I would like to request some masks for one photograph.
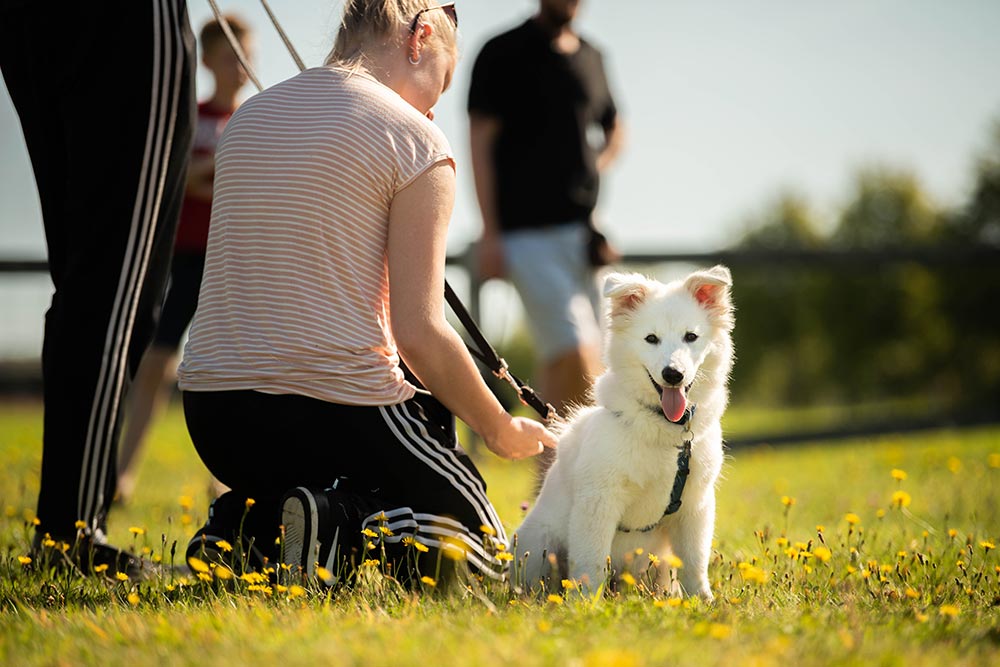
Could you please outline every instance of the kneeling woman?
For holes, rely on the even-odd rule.
[[[505,541],[504,531],[479,474],[456,441],[452,413],[467,423],[499,457],[514,459],[534,455],[555,444],[553,436],[535,421],[510,417],[488,390],[457,333],[445,321],[443,304],[446,233],[455,195],[455,161],[445,137],[427,116],[451,81],[457,59],[455,6],[428,5],[426,0],[349,0],[333,51],[325,66],[306,71],[251,98],[233,116],[218,147],[213,214],[202,292],[179,374],[188,428],[198,453],[214,475],[233,490],[213,503],[208,522],[191,543],[189,553],[234,539],[243,519],[246,497],[256,500],[242,527],[258,555],[275,559],[279,522],[285,526],[284,560],[312,574],[317,564],[334,570],[367,526],[390,546],[414,540],[429,547],[458,546],[474,569],[488,576],[501,577],[505,566],[492,540]],[[408,380],[402,360],[419,382]]]

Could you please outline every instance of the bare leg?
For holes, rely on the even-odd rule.
[[[117,497],[122,502],[128,502],[134,491],[137,480],[138,457],[144,448],[148,428],[154,416],[159,413],[167,396],[170,383],[165,381],[167,370],[175,360],[175,350],[155,346],[149,348],[143,358],[135,378],[126,415],[126,428],[119,452]]]
[[[567,407],[574,404],[584,404],[588,398],[588,394],[594,379],[602,370],[598,350],[591,346],[580,346],[543,364],[540,370],[539,387],[541,396],[555,407],[561,415],[565,415]],[[536,494],[540,490],[541,482],[555,458],[555,450],[549,449],[535,457],[538,472],[535,490]]]

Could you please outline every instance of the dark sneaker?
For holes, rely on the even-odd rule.
[[[123,550],[108,544],[102,533],[92,536],[82,534],[68,540],[62,540],[39,534],[35,535],[31,551],[33,561],[41,567],[66,567],[74,569],[85,575],[114,576],[121,573],[134,580],[147,578],[159,570],[152,563]]]
[[[317,565],[320,564],[332,573],[338,570],[336,560],[339,549],[340,527],[334,526],[326,494],[323,490],[311,490],[305,487],[297,487],[286,494],[282,501],[282,524],[284,528],[284,536],[282,562],[294,571],[300,571],[311,577],[315,575]]]
[[[245,499],[229,492],[213,500],[209,508],[209,515],[207,523],[195,533],[189,542],[185,554],[185,562],[189,562],[192,557],[208,563],[222,564],[239,573],[250,571],[262,572],[265,568],[267,559],[260,549],[250,540],[240,534],[241,527],[247,510]]]
[[[333,488],[323,489],[297,487],[286,494],[282,501],[282,522],[284,534],[282,563],[294,572],[301,572],[310,577],[316,574],[317,567],[324,567],[334,578],[326,582],[332,585],[355,564],[365,542],[361,533],[364,520],[381,510],[380,502],[374,497],[360,495]]]

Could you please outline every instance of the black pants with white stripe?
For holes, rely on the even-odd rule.
[[[327,488],[340,479],[338,487],[376,499],[379,510],[364,522],[379,533],[377,515],[384,511],[391,535],[384,537],[388,544],[399,543],[409,536],[433,549],[449,543],[464,553],[473,569],[495,578],[503,575],[505,562],[497,557],[497,541],[507,544],[502,523],[486,495],[486,484],[456,438],[453,416],[437,400],[424,393],[398,405],[370,407],[342,405],[296,395],[274,395],[254,391],[184,392],[184,407],[188,428],[197,451],[210,471],[239,497],[251,497],[256,501],[245,527],[259,545],[272,545],[277,534],[282,495],[297,486]]]
[[[117,438],[125,390],[154,331],[154,320],[167,277],[192,136],[194,39],[189,28],[185,0],[111,0],[94,3],[42,3],[23,0],[0,0],[0,68],[19,117],[39,192],[54,291],[46,316],[43,361],[45,407],[41,485],[38,505],[39,531],[62,537],[75,535],[75,522],[84,521],[92,533],[102,529],[115,484]]]

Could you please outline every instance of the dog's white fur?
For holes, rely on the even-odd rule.
[[[728,401],[727,383],[733,360],[731,336],[734,320],[730,295],[731,277],[728,268],[718,266],[693,273],[683,280],[665,284],[634,274],[612,274],[606,280],[604,294],[610,301],[610,320],[605,355],[607,370],[594,384],[595,405],[578,409],[561,431],[556,459],[546,477],[536,504],[516,532],[517,540],[513,575],[518,582],[532,588],[545,578],[550,586],[558,586],[550,554],[559,562],[559,576],[567,576],[593,591],[605,581],[607,557],[618,575],[638,548],[659,557],[657,585],[677,593],[712,598],[707,572],[714,529],[715,487],[723,461],[721,417]],[[691,387],[684,398],[697,407],[688,430],[667,420],[668,402],[662,402],[650,378],[677,398],[677,387]],[[664,517],[677,471],[677,453],[684,437],[692,440],[690,472],[678,512]],[[667,367],[680,372],[684,378],[673,387],[662,376]],[[683,563],[674,579],[667,563],[671,553]],[[642,555],[635,576],[650,562]],[[699,336],[692,343],[684,340],[689,332]],[[656,524],[648,533],[634,530]]]

